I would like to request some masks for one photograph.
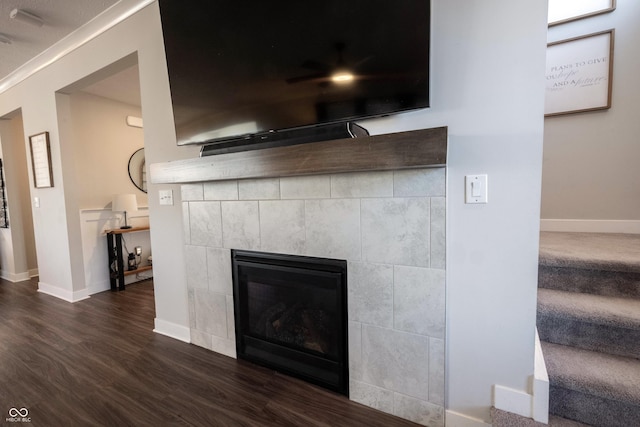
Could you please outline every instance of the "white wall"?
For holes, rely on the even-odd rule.
[[[544,57],[546,38],[546,3],[529,0],[433,0],[432,109],[366,124],[373,133],[448,125],[450,134],[448,182],[448,257],[447,262],[448,374],[447,409],[458,414],[488,420],[494,383],[528,392],[528,380],[533,371],[538,232],[543,115]],[[61,158],[54,92],[131,53],[138,51],[147,163],[153,163],[197,156],[197,147],[176,147],[167,75],[157,5],[153,3],[134,16],[67,55],[25,81],[0,94],[0,115],[22,106],[27,134],[50,130],[52,138],[55,189],[34,190],[47,210],[34,208],[38,251],[41,262],[41,280],[55,282],[55,286],[72,293],[70,253],[80,250],[69,228],[80,226],[64,204],[65,188],[60,169],[69,167]],[[156,297],[156,329],[188,340],[188,318],[179,187],[150,185],[149,200]],[[463,194],[464,174],[488,173],[489,177],[489,205],[465,205]],[[173,189],[174,207],[158,206],[158,189]],[[121,8],[136,3],[132,0],[122,0]]]
[[[548,42],[556,41],[615,28],[615,45],[613,65],[612,107],[607,110],[545,118],[542,206],[542,220],[575,220],[564,224],[588,231],[605,231],[608,224],[616,221],[622,224],[614,230],[640,233],[640,168],[637,163],[640,158],[640,122],[637,115],[637,103],[640,98],[640,83],[638,79],[640,60],[638,49],[640,42],[640,3],[636,0],[617,0],[617,8],[613,12],[549,28]]]
[[[9,214],[9,228],[0,230],[0,277],[13,281],[27,280],[32,276],[37,274],[37,263],[34,238],[33,223],[31,216],[29,189],[29,177],[27,173],[27,156],[25,151],[22,116],[18,110],[4,117],[0,124],[0,156],[3,160],[3,164],[5,183],[5,192]]]

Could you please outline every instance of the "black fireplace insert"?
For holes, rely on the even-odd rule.
[[[297,377],[348,396],[347,293],[347,261],[248,251],[232,250],[232,259],[237,357]]]

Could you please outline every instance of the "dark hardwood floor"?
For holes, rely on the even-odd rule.
[[[26,425],[7,420],[11,408],[27,408],[32,426],[328,426],[415,426],[415,424],[352,402],[344,397],[306,383],[242,361],[238,361],[152,332],[154,315],[153,283],[149,280],[128,286],[126,291],[117,293],[107,291],[73,304],[37,292],[37,281],[11,283],[0,279],[0,425]]]

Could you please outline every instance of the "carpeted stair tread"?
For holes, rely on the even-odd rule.
[[[613,297],[548,289],[538,288],[538,314],[577,320],[597,324],[629,329],[640,329],[640,300],[636,299]]]
[[[601,270],[640,273],[640,234],[584,233],[542,232],[540,238],[540,249],[539,262],[541,266],[553,267],[576,268],[591,270]]]
[[[541,342],[550,382],[554,387],[560,387],[607,399],[620,401],[640,407],[640,360],[580,349],[573,347]]]
[[[541,288],[546,288],[573,292],[594,294],[608,296],[631,298],[640,299],[640,273],[626,272],[615,272],[603,270],[589,270],[577,268],[563,267],[553,267],[540,265],[538,273],[538,286]]]

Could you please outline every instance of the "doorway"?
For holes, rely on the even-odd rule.
[[[0,229],[0,277],[12,282],[19,282],[28,280],[38,275],[38,266],[31,204],[30,185],[27,162],[27,148],[22,116],[22,111],[18,109],[0,118],[0,159],[2,159],[2,169],[6,210],[6,218]]]
[[[68,204],[77,207],[79,230],[82,247],[82,266],[86,287],[89,295],[110,289],[109,256],[106,243],[105,232],[125,224],[122,212],[112,211],[112,203],[116,195],[134,195],[137,203],[137,211],[128,213],[127,218],[129,225],[140,227],[148,226],[148,201],[146,189],[134,180],[129,169],[132,157],[144,151],[144,139],[137,54],[132,54],[56,92],[57,110],[63,163],[69,163],[64,169],[73,171],[73,179],[65,181],[65,195]],[[127,254],[134,253],[136,261],[142,265],[150,263],[151,249],[149,231],[127,235],[125,246]],[[149,279],[152,275],[152,269],[126,277],[126,284]],[[145,164],[143,160],[137,164]]]

